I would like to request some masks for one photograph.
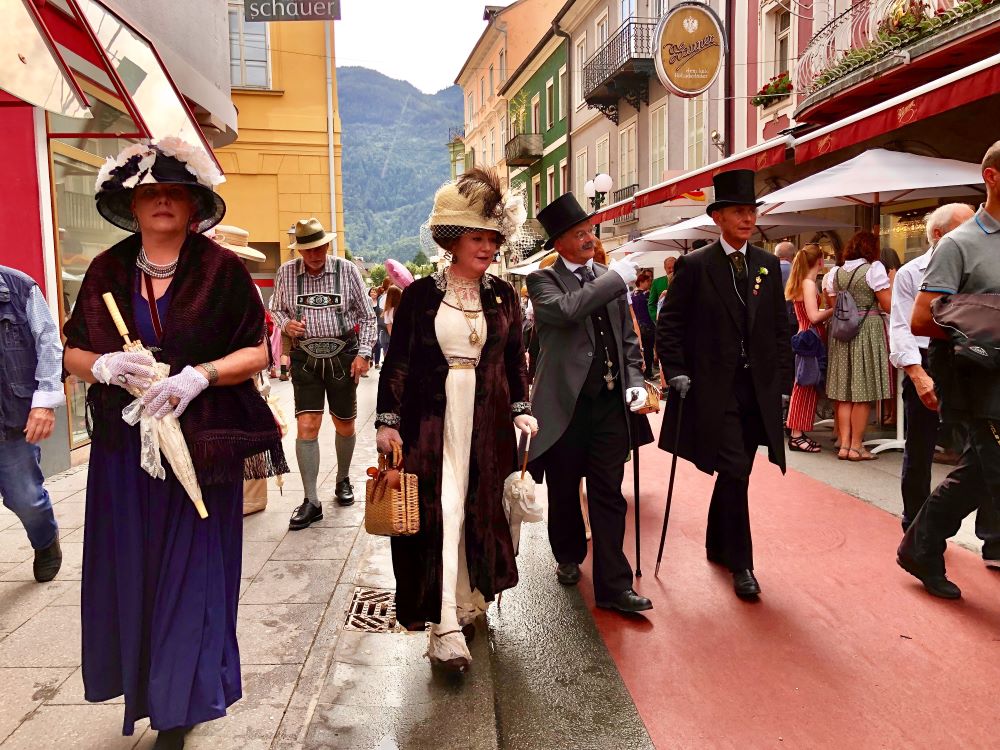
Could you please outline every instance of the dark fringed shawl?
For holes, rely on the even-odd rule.
[[[199,234],[189,234],[182,248],[171,288],[172,296],[163,324],[163,338],[155,358],[169,364],[172,376],[186,367],[221,358],[241,348],[259,346],[265,339],[264,311],[250,275],[236,255]],[[180,419],[200,484],[209,485],[244,479],[263,478],[288,471],[281,444],[281,435],[270,410],[250,379],[235,386],[210,386],[192,401]],[[111,291],[134,340],[138,336],[131,299],[137,272],[135,264],[141,244],[141,235],[132,235],[96,257],[88,269],[71,316],[64,328],[66,346],[101,354],[119,350],[124,346],[101,296]],[[121,411],[133,398],[121,387],[96,384],[89,387],[87,401],[91,419],[93,440],[115,445],[131,428],[122,420]]]

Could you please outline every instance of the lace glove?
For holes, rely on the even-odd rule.
[[[147,352],[135,352],[118,351],[100,355],[92,367],[92,373],[97,381],[106,385],[114,385],[124,388],[132,387],[141,390],[149,389],[155,375],[155,359]]]
[[[187,365],[179,374],[154,383],[142,397],[142,402],[146,412],[157,419],[161,419],[171,413],[179,418],[193,399],[209,386],[209,381],[194,368]]]
[[[646,389],[643,387],[629,387],[626,391],[626,402],[632,412],[636,412],[644,407],[647,399]]]
[[[622,279],[626,287],[634,282],[637,278],[637,267],[631,260],[627,258],[617,260],[613,260],[608,267],[608,270],[617,273]]]
[[[377,449],[380,453],[388,455],[392,453],[392,444],[395,443],[401,446],[402,440],[399,432],[396,428],[385,425],[383,425],[378,428],[376,435],[376,439]]]
[[[689,376],[685,375],[679,375],[672,378],[668,381],[669,385],[673,387],[680,394],[681,398],[685,397],[690,389],[691,385],[691,380]]]
[[[514,418],[514,424],[517,429],[533,437],[538,433],[538,421],[532,416],[525,413]]]

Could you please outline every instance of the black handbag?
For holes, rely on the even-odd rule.
[[[964,362],[970,362],[984,369],[993,370],[1000,369],[1000,294],[954,294],[940,297],[934,300],[931,306],[932,319],[948,333],[953,345],[954,354]]]

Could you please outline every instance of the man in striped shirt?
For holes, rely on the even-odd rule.
[[[293,248],[302,256],[282,265],[278,272],[270,308],[276,323],[294,342],[290,357],[297,426],[296,454],[306,497],[290,518],[290,530],[303,529],[324,517],[316,486],[319,468],[318,434],[326,401],[336,430],[337,476],[335,495],[341,507],[353,504],[354,496],[349,473],[355,445],[356,392],[359,379],[367,373],[377,332],[376,320],[359,271],[353,263],[329,254],[332,234],[326,232],[317,219],[297,221]]]

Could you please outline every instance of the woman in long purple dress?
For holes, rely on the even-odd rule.
[[[124,735],[132,735],[136,721],[147,716],[158,734],[155,749],[183,748],[185,734],[196,724],[224,716],[228,707],[242,696],[236,621],[241,566],[243,478],[263,478],[286,469],[278,427],[249,378],[269,365],[264,313],[247,271],[236,255],[198,234],[222,219],[226,205],[210,188],[222,178],[205,152],[176,139],[165,139],[153,146],[133,145],[106,166],[98,178],[97,208],[108,221],[136,233],[98,256],[90,266],[71,317],[66,326],[65,370],[91,383],[87,401],[92,424],[92,444],[87,492],[82,589],[82,655],[85,698],[97,702],[125,695]],[[133,399],[126,387],[146,388],[142,412],[157,419],[172,413],[179,419],[209,514],[203,520],[165,460],[165,478],[153,478],[144,467],[140,429],[123,421],[122,411]],[[130,332],[170,368],[170,376],[151,385],[154,361],[148,353],[127,352],[101,297],[110,291]]]

